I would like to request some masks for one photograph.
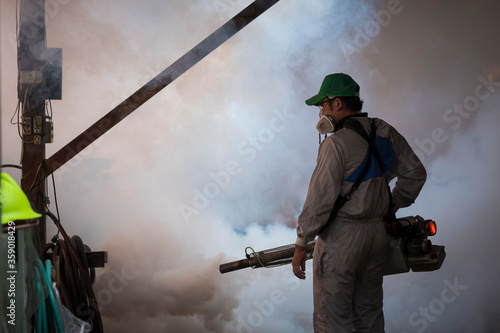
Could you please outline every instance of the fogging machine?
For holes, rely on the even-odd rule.
[[[391,235],[391,254],[386,267],[384,275],[407,273],[410,269],[415,272],[432,271],[439,269],[443,262],[446,255],[444,246],[431,244],[433,243],[427,238],[436,234],[437,230],[436,222],[432,220],[425,220],[420,216],[409,216],[396,219],[388,225],[389,234]],[[279,266],[291,263],[295,249],[295,244],[290,244],[270,249],[256,252],[251,247],[247,247],[244,252],[247,258],[219,265],[219,269],[222,274],[250,267],[254,268]],[[313,254],[316,240],[307,243],[307,259],[313,259]]]

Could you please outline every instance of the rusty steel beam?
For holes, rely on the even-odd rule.
[[[192,67],[218,47],[279,1],[280,0],[256,0],[172,64],[150,81],[96,122],[49,158],[40,167],[36,167],[26,174],[24,182],[32,184],[43,180],[75,156],[126,117]]]

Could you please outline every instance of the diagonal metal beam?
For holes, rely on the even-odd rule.
[[[189,51],[129,97],[117,106],[45,161],[40,165],[26,173],[23,179],[23,183],[35,185],[54,172],[88,146],[151,98],[196,64],[206,56],[233,36],[251,22],[278,2],[280,0],[256,0]]]

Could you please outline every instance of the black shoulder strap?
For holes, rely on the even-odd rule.
[[[366,175],[371,165],[371,155],[373,155],[382,171],[385,179],[385,169],[381,158],[375,146],[376,132],[376,126],[373,120],[370,118],[371,127],[370,134],[368,135],[361,124],[355,119],[351,118],[346,120],[342,125],[346,128],[352,129],[368,142],[369,147],[368,150],[370,153],[364,166],[360,174],[347,194],[343,196],[339,195],[334,204],[334,208],[331,213],[327,222],[318,233],[320,233],[331,223],[336,216],[338,212],[346,202],[350,200],[352,193],[359,187]],[[390,204],[392,207],[392,196],[389,184],[386,183],[390,200]]]

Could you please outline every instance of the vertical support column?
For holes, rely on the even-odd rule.
[[[45,180],[35,184],[31,182],[26,182],[24,176],[30,170],[39,168],[45,158],[45,144],[43,138],[43,127],[45,111],[45,97],[43,81],[43,55],[46,51],[45,0],[21,0],[20,11],[20,21],[18,55],[18,94],[22,107],[23,127],[21,160],[23,177],[21,181],[21,186],[36,211],[42,214],[38,224],[35,228],[33,243],[39,253],[46,242],[45,190]]]

